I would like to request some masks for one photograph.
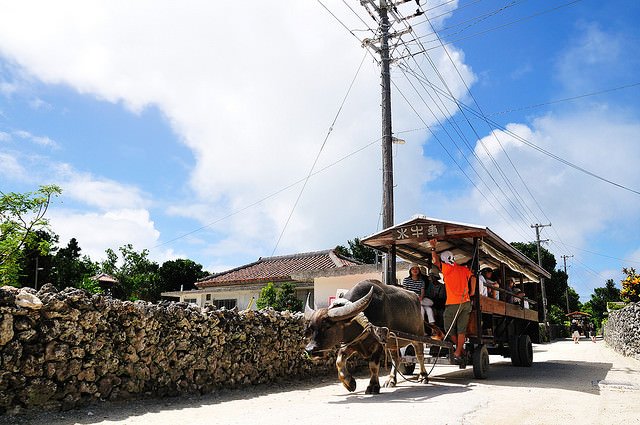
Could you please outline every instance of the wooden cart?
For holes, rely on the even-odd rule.
[[[467,331],[466,354],[466,364],[473,364],[474,375],[478,378],[487,378],[489,364],[489,354],[498,354],[510,358],[514,366],[531,366],[533,359],[532,342],[540,342],[538,305],[535,300],[540,299],[540,278],[550,278],[550,274],[486,227],[440,220],[423,216],[417,216],[412,219],[362,239],[365,245],[386,253],[394,252],[397,256],[407,261],[424,265],[427,269],[431,268],[431,252],[428,239],[438,239],[437,253],[447,250],[454,253],[457,264],[466,264],[476,276],[483,267],[490,267],[497,273],[499,300],[481,295],[477,286],[471,301],[473,307]],[[453,362],[450,343],[414,336],[413,340],[424,343],[430,355],[425,360],[430,363],[441,361]],[[508,291],[506,282],[513,278],[525,296]],[[439,324],[443,329],[441,311],[436,307]],[[404,356],[411,361],[411,356]]]

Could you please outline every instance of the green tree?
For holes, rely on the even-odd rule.
[[[344,256],[350,257],[365,264],[376,264],[376,251],[364,245],[358,237],[347,241],[349,248],[339,245],[335,248],[336,252]]]
[[[563,325],[567,318],[565,311],[556,305],[550,305],[548,309],[548,314],[547,316],[549,323]]]
[[[52,233],[47,229],[39,229],[31,232],[27,237],[22,249],[22,254],[19,262],[20,272],[18,280],[19,286],[26,287],[41,287],[43,284],[51,281],[51,276],[53,253],[58,249],[55,245],[58,241],[58,236]]]
[[[100,268],[102,272],[110,275],[115,277],[118,270],[117,261],[118,263],[118,255],[110,248],[105,250],[107,258],[100,263]]]
[[[140,299],[150,301],[155,301],[154,297],[158,292],[157,288],[160,281],[158,270],[159,270],[159,265],[148,258],[149,251],[145,249],[140,252],[135,251],[130,243],[119,248],[121,259],[119,259],[117,254],[111,249],[106,249],[107,259],[100,264],[102,271],[113,276],[118,280],[118,284],[114,287],[112,295],[117,298],[127,300],[135,300]],[[120,267],[117,263],[121,262]]]
[[[590,300],[583,307],[582,311],[590,313],[593,319],[595,319],[598,326],[599,326],[603,319],[607,310],[607,302],[613,302],[620,301],[620,290],[616,287],[614,282],[612,279],[608,279],[605,284],[605,287],[595,288]]]
[[[277,291],[273,283],[269,282],[261,289],[259,297],[256,301],[256,305],[258,309],[263,309],[269,307],[275,308],[277,304]]]
[[[95,287],[87,280],[98,273],[98,264],[92,261],[89,256],[81,256],[81,249],[76,238],[71,238],[66,247],[58,249],[52,260],[52,265],[51,282],[58,288],[72,287],[88,289],[91,293],[96,293],[100,286]]]
[[[523,242],[514,242],[510,244],[517,249],[534,262],[538,265],[537,245],[535,242],[521,243]],[[542,260],[541,262],[543,270],[544,269],[551,273],[556,268],[557,262],[554,255],[545,248],[543,247],[540,248]]]
[[[195,282],[199,279],[208,275],[209,273],[203,270],[203,266],[189,259],[177,259],[164,262],[158,271],[159,279],[159,284],[156,291],[153,295],[155,299],[160,299],[160,293],[167,291],[189,290],[196,289]]]
[[[292,312],[302,311],[302,301],[297,298],[295,294],[295,285],[291,282],[285,282],[280,287],[277,292],[276,301],[276,305],[275,309],[281,311],[288,310]]]
[[[345,257],[351,257],[351,253],[349,250],[349,249],[342,245],[337,245],[334,249],[336,253]]]
[[[276,287],[271,281],[261,289],[260,295],[256,302],[257,309],[262,309],[271,307],[278,311],[288,310],[293,312],[302,310],[302,301],[298,300],[295,295],[295,284],[291,282],[285,282],[280,287]]]
[[[568,290],[569,304],[569,308],[570,312],[575,311],[580,311],[582,307],[582,304],[579,299],[579,294],[571,287],[569,287]]]
[[[200,279],[210,274],[203,270],[203,266],[189,259],[177,259],[173,260],[165,261],[159,269],[159,275],[164,287],[163,290],[172,291],[183,289],[186,290],[196,289],[195,282]]]
[[[547,320],[551,323],[560,324],[564,323],[565,318],[557,314],[551,315],[552,306],[558,307],[552,311],[557,312],[566,311],[568,284],[568,276],[563,270],[556,270],[557,262],[554,255],[542,246],[540,250],[542,268],[551,274],[551,279],[545,279],[545,290],[547,298]],[[514,242],[510,245],[512,245],[535,263],[538,264],[537,244],[533,242],[526,243]],[[536,300],[539,306],[542,306],[541,290],[539,291]],[[571,295],[570,297],[570,307],[571,305]]]
[[[24,255],[23,249],[29,238],[36,230],[46,230],[48,226],[48,221],[45,217],[52,198],[61,194],[61,189],[54,185],[42,185],[36,192],[17,193],[11,192],[6,194],[0,191],[0,284],[19,286],[19,278],[21,271],[21,261]],[[49,252],[49,245],[44,242],[38,246],[39,254],[46,256]]]
[[[100,285],[98,281],[95,280],[90,277],[84,277],[80,283],[75,287],[82,289],[83,289],[93,294],[102,294],[103,290]]]

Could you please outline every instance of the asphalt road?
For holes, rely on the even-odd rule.
[[[380,395],[364,395],[368,379],[364,374],[358,376],[356,393],[348,393],[334,376],[314,382],[296,383],[232,391],[193,398],[153,400],[124,403],[102,403],[79,411],[24,417],[0,417],[0,423],[45,425],[84,424],[136,425],[213,424],[305,425],[342,423],[351,425],[368,424],[537,424],[640,424],[640,361],[620,356],[599,339],[597,344],[583,338],[578,345],[569,340],[534,346],[534,365],[529,368],[512,367],[509,359],[492,355],[488,380],[475,380],[471,367],[461,370],[454,366],[435,366],[428,384],[400,380],[396,388],[382,389]]]

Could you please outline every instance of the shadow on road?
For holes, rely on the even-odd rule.
[[[160,413],[164,411],[177,411],[215,405],[226,402],[257,398],[294,390],[299,391],[311,390],[320,386],[338,384],[336,387],[338,391],[342,388],[335,374],[302,380],[284,380],[277,383],[259,385],[248,387],[218,390],[204,395],[185,395],[172,397],[96,402],[76,410],[64,412],[28,412],[14,416],[6,415],[0,415],[0,425],[64,425],[68,424],[87,425],[108,421],[121,421],[151,413]]]
[[[520,387],[525,386],[533,388],[553,388],[593,394],[599,394],[598,382],[605,379],[608,373],[612,368],[612,363],[605,363],[574,361],[565,361],[556,360],[540,363],[535,363],[530,367],[515,367],[506,361],[490,364],[489,377],[485,380],[478,380],[473,377],[472,367],[462,370],[438,375],[439,378],[444,378],[448,381],[464,384],[475,382],[488,385]]]
[[[403,382],[401,380],[395,388],[391,389],[382,388],[380,394],[374,396],[365,394],[364,390],[344,394],[344,399],[336,401],[329,401],[328,404],[333,404],[338,405],[356,403],[371,403],[375,404],[382,403],[403,403],[425,401],[443,395],[464,392],[471,390],[465,385],[453,385],[438,383],[423,384]]]

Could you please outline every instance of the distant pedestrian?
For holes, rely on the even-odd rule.
[[[575,344],[578,344],[580,336],[579,327],[577,323],[577,320],[574,319],[573,321],[572,319],[570,331],[572,332],[572,338]]]
[[[588,327],[589,331],[589,335],[593,343],[596,343],[596,335],[594,323],[590,322]]]

